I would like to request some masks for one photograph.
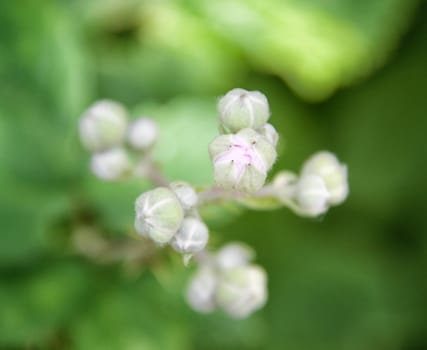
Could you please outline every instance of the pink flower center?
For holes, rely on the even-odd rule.
[[[260,156],[256,148],[256,142],[251,143],[251,144],[242,138],[235,135],[233,135],[229,149],[223,152],[217,156],[214,160],[216,164],[231,163],[233,164],[233,174],[235,177],[236,182],[239,182],[247,166],[251,166],[255,167],[258,171],[262,172],[266,172],[266,168],[264,162]]]

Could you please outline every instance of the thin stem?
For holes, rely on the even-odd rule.
[[[204,190],[199,193],[199,199],[198,206],[202,206],[210,203],[225,200],[237,200],[251,197],[255,198],[276,197],[277,193],[276,189],[271,185],[266,185],[261,189],[257,192],[251,195],[244,193],[236,191],[231,190],[227,190],[217,186],[213,186],[208,188]]]
[[[238,191],[234,191],[226,190],[220,187],[216,186],[212,186],[198,193],[198,198],[199,196],[198,206],[202,206],[214,202],[228,199],[229,200],[235,200],[246,197],[247,195]]]
[[[139,176],[148,178],[155,186],[168,186],[169,182],[164,175],[157,163],[152,158],[150,153],[146,153],[139,163],[137,167],[137,171],[135,172],[135,176]]]

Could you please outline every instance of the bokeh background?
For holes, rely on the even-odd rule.
[[[427,224],[426,217],[427,4],[413,0],[140,0],[61,0],[29,1],[2,1],[0,5],[0,349],[150,349],[427,350]],[[282,136],[279,159],[272,173],[282,169],[297,171],[304,160],[317,150],[329,149],[349,166],[351,195],[346,202],[318,220],[299,218],[287,210],[253,211],[230,204],[205,210],[205,217],[212,229],[210,247],[214,249],[227,241],[242,240],[257,250],[257,262],[265,267],[269,276],[269,301],[265,308],[244,321],[234,321],[219,312],[211,315],[198,315],[185,304],[184,288],[195,267],[184,268],[178,256],[168,250],[154,251],[132,237],[133,200],[150,185],[144,182],[102,183],[89,173],[89,156],[79,144],[76,126],[80,113],[97,98],[111,98],[125,103],[134,117],[145,113],[160,123],[162,133],[155,155],[171,179],[183,179],[199,185],[213,182],[206,146],[216,133],[216,98],[234,87],[262,90],[271,101],[272,121]]]

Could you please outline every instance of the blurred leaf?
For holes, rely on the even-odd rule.
[[[46,251],[48,234],[54,219],[61,216],[69,210],[68,203],[65,197],[57,193],[39,190],[10,181],[6,182],[2,181],[3,186],[7,186],[7,192],[4,190],[0,204],[0,221],[2,224],[2,232],[0,235],[0,266],[12,264],[22,264],[40,257]]]
[[[154,157],[162,166],[168,178],[172,180],[182,180],[187,181],[194,185],[205,185],[213,183],[212,172],[208,150],[208,146],[218,133],[217,128],[216,105],[214,99],[180,98],[171,101],[167,104],[161,105],[153,103],[143,103],[135,108],[133,113],[135,116],[146,115],[151,116],[159,124],[160,130],[160,136],[154,151]]]
[[[53,265],[25,276],[12,276],[7,280],[1,280],[0,285],[0,347],[4,348],[22,346],[37,345],[42,346],[60,330],[68,325],[80,313],[87,303],[87,295],[90,288],[90,280],[88,275],[82,267],[76,264],[68,263],[60,263],[52,261]]]
[[[264,71],[277,74],[302,96],[310,100],[319,100],[328,97],[338,88],[346,85],[366,75],[383,63],[387,56],[398,40],[406,26],[417,1],[388,0],[377,2],[366,0],[355,2],[351,0],[329,1],[306,0],[302,1],[286,0],[214,1],[190,1],[202,16],[206,16],[207,24],[222,36],[241,48],[251,62]]]
[[[45,246],[46,235],[52,222],[69,210],[67,195],[79,175],[80,155],[75,142],[76,118],[91,94],[91,74],[87,71],[88,65],[80,43],[77,29],[73,21],[62,8],[53,2],[37,3],[25,0],[25,4],[1,3],[0,8],[0,15],[4,20],[4,29],[1,33],[0,50],[0,72],[4,73],[0,90],[0,136],[0,159],[2,166],[0,173],[0,186],[3,190],[0,205],[0,216],[2,220],[4,232],[0,237],[1,263],[19,263],[42,254]]]
[[[260,70],[280,76],[299,94],[308,100],[321,100],[331,95],[337,89],[355,82],[383,64],[402,35],[417,4],[417,0],[354,1],[273,0],[195,1],[190,0],[157,2],[111,0],[107,2],[95,2],[86,8],[88,23],[93,35],[93,45],[107,92],[112,88],[120,95],[120,87],[131,84],[134,90],[146,96],[153,96],[154,91],[168,97],[178,91],[195,93],[209,89],[219,91],[229,88],[226,77],[238,82],[251,65]]]
[[[134,207],[136,198],[142,193],[150,188],[147,182],[139,180],[140,179],[118,182],[104,182],[90,174],[88,169],[88,174],[82,187],[84,204],[94,210],[98,220],[105,232],[122,234],[127,231],[129,235],[133,227],[135,216]]]
[[[142,98],[159,98],[171,97],[177,94],[209,92],[213,89],[219,91],[226,89],[227,81],[224,77],[239,77],[246,68],[230,60],[230,56],[234,58],[236,49],[222,40],[205,25],[204,19],[193,15],[184,10],[179,2],[169,1],[156,2],[133,0],[98,0],[74,2],[74,9],[76,16],[83,16],[86,23],[85,28],[90,48],[96,63],[95,68],[99,76],[102,95],[115,96],[121,100],[134,103]]]
[[[73,342],[78,349],[88,349],[92,350],[101,349],[119,350],[144,349],[150,350],[167,349],[172,349],[176,350],[189,348],[189,338],[187,325],[183,321],[183,300],[181,296],[182,284],[178,288],[174,283],[170,286],[174,289],[159,291],[160,287],[151,276],[144,275],[141,279],[134,281],[115,281],[114,285],[108,285],[104,292],[80,317],[79,321],[73,325]]]

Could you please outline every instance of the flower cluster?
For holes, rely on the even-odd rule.
[[[264,305],[267,299],[267,281],[266,274],[263,268],[250,262],[254,257],[254,251],[245,245],[240,243],[230,243],[225,246],[215,254],[206,254],[200,258],[199,267],[189,284],[187,291],[187,301],[194,310],[205,313],[211,312],[217,309],[221,309],[233,318],[244,318],[260,308]]]
[[[99,178],[103,180],[118,180],[133,172],[135,166],[132,163],[130,154],[133,152],[139,153],[148,151],[156,141],[158,133],[158,128],[155,122],[149,118],[145,117],[140,117],[132,122],[128,122],[128,113],[124,106],[116,102],[108,100],[97,101],[85,111],[80,120],[79,129],[80,138],[82,143],[86,149],[92,152],[91,167],[92,172]]]
[[[82,144],[92,153],[91,168],[96,176],[104,180],[114,180],[123,179],[128,175],[139,177],[148,177],[157,187],[141,194],[136,198],[134,227],[137,233],[161,246],[168,245],[183,256],[185,266],[193,256],[199,268],[188,286],[187,299],[192,308],[202,313],[220,309],[235,318],[243,318],[262,307],[267,299],[266,272],[259,266],[251,263],[254,257],[254,251],[243,244],[237,243],[228,244],[215,254],[206,251],[210,231],[199,214],[199,208],[215,200],[232,199],[254,203],[268,199],[290,208],[299,215],[313,217],[323,214],[332,206],[342,203],[348,195],[347,168],[332,153],[324,151],[316,153],[304,163],[300,175],[287,171],[279,171],[271,183],[265,184],[268,172],[277,158],[276,148],[279,136],[274,127],[268,123],[270,112],[267,99],[261,92],[234,89],[218,100],[220,135],[209,144],[209,153],[213,166],[215,186],[205,188],[198,192],[189,183],[182,181],[167,181],[149,155],[158,135],[157,125],[150,118],[142,117],[129,122],[126,109],[116,102],[104,100],[95,103],[82,115],[79,127]],[[138,162],[131,162],[132,158],[138,158]]]
[[[270,116],[268,101],[264,95],[257,91],[248,91],[241,89],[233,89],[220,99],[218,103],[220,130],[223,134],[214,139],[208,147],[214,170],[214,177],[216,184],[226,189],[249,193],[254,193],[262,188],[265,182],[267,174],[277,157],[276,150],[278,139],[278,133],[272,125],[267,123]]]

